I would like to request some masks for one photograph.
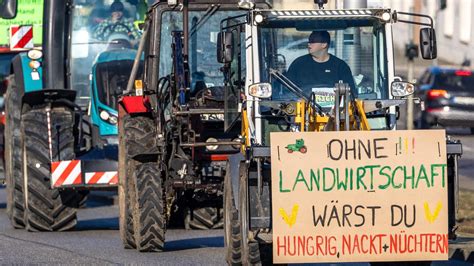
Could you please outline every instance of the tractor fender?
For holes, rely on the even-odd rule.
[[[42,90],[29,92],[25,92],[22,98],[22,103],[27,105],[31,107],[36,106],[47,104],[66,106],[73,110],[76,106],[75,101],[76,95],[76,91],[65,89],[56,89],[52,90],[48,89],[44,89]]]
[[[151,108],[148,96],[123,96],[120,100],[120,104],[126,112],[126,113],[130,114],[141,113],[146,113],[151,111]]]
[[[240,177],[239,175],[241,163],[243,161],[245,161],[245,157],[240,153],[236,153],[238,154],[229,155],[228,160],[228,162],[230,165],[229,169],[230,173],[231,182],[233,196],[236,203],[240,201],[239,189],[240,187]],[[236,204],[236,207],[238,211],[240,204]]]

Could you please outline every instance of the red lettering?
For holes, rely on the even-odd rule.
[[[304,257],[305,253],[305,248],[304,250],[305,242],[305,237],[303,236],[298,236],[298,241],[297,252],[298,256],[300,256],[300,252],[302,249],[303,254],[302,254]]]
[[[408,248],[407,246],[408,253],[413,253],[414,251],[413,247],[412,249],[411,247],[411,243],[414,238],[414,235],[409,235],[408,238]]]
[[[365,244],[369,237],[366,235],[362,235],[360,240],[360,244],[361,248],[363,254],[367,254],[369,251],[369,250],[364,248],[366,245]]]
[[[324,242],[324,240],[322,236],[317,236],[316,239],[316,245],[317,250],[316,252],[318,256],[320,254],[325,255],[323,250],[322,250],[321,246]]]
[[[444,248],[442,246],[442,240],[443,236],[439,234],[437,234],[436,237],[436,251],[439,252],[444,253]]]
[[[435,241],[434,236],[435,236],[434,234],[430,234],[429,236],[430,240],[430,246],[429,250],[431,253],[435,253],[437,251],[433,248],[435,248]]]
[[[448,234],[444,234],[443,237],[443,241],[444,253],[446,253],[447,254],[449,250],[448,247],[449,240],[448,239]]]
[[[397,236],[399,235],[390,235],[390,253],[398,253],[398,240]]]
[[[354,235],[354,244],[352,250],[353,255],[356,249],[358,250],[356,251],[360,254],[361,253],[359,240],[358,235]]]
[[[288,237],[289,238],[288,241],[288,245],[287,249],[289,257],[290,256],[295,256],[297,251],[296,248],[296,238],[295,236],[291,237],[293,241],[293,244],[291,244],[291,240],[289,235]],[[293,250],[290,249],[293,248]]]
[[[286,256],[286,237],[283,237],[284,242],[282,246],[280,243],[280,236],[278,236],[277,239],[277,256],[282,256]],[[280,254],[280,249],[282,248],[284,253],[283,254],[283,255]]]
[[[312,236],[308,236],[310,237],[307,237],[306,242],[306,251],[307,255],[312,256],[314,255],[314,247],[309,243],[313,241],[313,237]]]
[[[376,251],[375,243],[374,243],[376,238],[377,238],[378,235],[371,235],[370,238],[370,254],[377,254],[377,249]]]
[[[346,253],[346,249],[347,247],[348,254],[352,254],[351,251],[350,246],[351,248],[351,237],[350,235],[348,236],[343,235],[342,238],[342,254],[345,255]]]
[[[330,236],[327,244],[329,247],[329,254],[334,256],[335,255],[337,250],[335,244],[333,247],[332,242],[332,241],[336,241],[336,237],[332,236]]]
[[[402,254],[406,252],[407,252],[407,236],[405,233],[402,240],[402,237],[403,236],[399,235],[400,239],[399,239],[400,241],[399,252]]]

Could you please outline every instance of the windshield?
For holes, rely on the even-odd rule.
[[[132,60],[115,60],[117,61],[106,62],[97,64],[95,75],[96,79],[98,100],[103,104],[104,104],[116,110],[117,106],[118,98],[126,88],[130,74],[134,61]],[[143,69],[142,63],[138,70],[137,75],[141,76]]]
[[[204,11],[190,11],[189,16],[189,32],[190,36],[189,51],[189,56],[191,84],[191,94],[195,94],[205,88],[224,86],[224,77],[221,70],[222,65],[218,62],[216,57],[217,37],[220,27],[220,22],[225,18],[236,15],[243,14],[243,11],[226,11],[216,10],[214,11],[210,10]],[[172,32],[182,30],[182,16],[181,12],[167,11],[162,14],[162,22],[160,52],[160,63],[159,72],[161,77],[171,74],[172,68],[172,62],[171,58],[172,50],[171,46],[172,40]]]
[[[296,85],[296,89],[301,90],[304,95],[309,98],[314,96],[317,103],[323,107],[331,108],[334,104],[334,87],[340,80],[350,86],[352,95],[358,98],[367,99],[388,99],[388,87],[385,48],[384,25],[379,24],[376,20],[366,20],[354,22],[354,26],[350,26],[352,22],[334,20],[329,23],[317,22],[313,25],[324,25],[321,27],[299,28],[297,23],[270,22],[260,28],[259,32],[260,48],[261,82],[268,82],[272,84],[273,91],[271,100],[299,100],[298,94],[288,88],[288,83]],[[338,25],[345,25],[340,30]]]
[[[138,23],[143,22],[146,13],[149,6],[156,1],[146,0],[101,0],[97,1],[87,0],[75,0],[72,6],[70,65],[70,86],[77,91],[77,100],[79,105],[83,106],[87,106],[90,98],[90,80],[91,68],[100,53],[108,50],[128,48],[136,48],[141,36],[141,32],[138,27]]]

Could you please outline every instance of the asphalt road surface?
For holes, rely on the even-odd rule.
[[[6,195],[4,187],[0,187],[0,264],[128,264],[151,265],[225,265],[223,230],[199,231],[190,231],[182,229],[171,229],[167,231],[165,251],[160,253],[140,253],[134,250],[127,250],[123,249],[118,230],[118,206],[97,199],[88,201],[88,207],[78,211],[79,222],[76,230],[71,232],[37,233],[31,233],[24,230],[16,230],[12,228],[6,214]],[[454,138],[462,141],[464,149],[464,154],[460,162],[460,186],[474,190],[474,137],[469,134],[469,130],[459,129],[449,129],[448,133]],[[433,263],[433,265],[471,265],[471,264],[454,261]],[[367,265],[365,262],[356,264],[342,264],[345,265]]]
[[[165,252],[157,253],[140,253],[134,250],[127,250],[123,249],[118,230],[118,205],[103,205],[100,200],[88,201],[90,207],[79,210],[78,215],[79,222],[75,231],[67,232],[41,233],[31,233],[24,230],[16,230],[12,228],[6,214],[6,194],[4,188],[0,188],[0,264],[74,264],[129,264],[152,265],[224,265],[224,246],[222,230],[204,231],[190,231],[182,229],[176,229],[168,230],[166,236],[167,240]]]

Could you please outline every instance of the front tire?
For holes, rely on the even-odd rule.
[[[151,252],[162,251],[164,247],[166,226],[166,218],[165,203],[163,185],[163,181],[161,177],[161,169],[157,163],[145,163],[137,166],[135,172],[133,180],[136,193],[135,212],[137,215],[134,220],[135,237],[137,245],[137,250],[145,252]]]
[[[27,231],[65,231],[74,228],[77,222],[75,206],[76,208],[85,195],[70,190],[60,191],[57,189],[51,189],[50,170],[50,161],[62,161],[74,159],[73,112],[65,108],[55,108],[50,110],[51,126],[51,143],[52,151],[50,154],[50,144],[48,138],[48,127],[47,110],[42,109],[33,109],[22,115],[21,123],[22,141],[23,175],[25,179],[24,185],[25,189],[24,193],[25,207],[24,220]]]
[[[236,207],[234,196],[234,192],[232,188],[231,175],[231,167],[229,163],[227,165],[225,178],[224,179],[224,242],[226,250],[226,260],[229,265],[242,265],[241,250],[241,242],[242,240],[240,231],[241,229],[239,218],[239,213]]]
[[[4,157],[5,161],[5,169],[7,200],[7,213],[13,227],[18,229],[25,228],[24,217],[24,207],[25,209],[23,190],[23,179],[22,166],[20,122],[21,116],[21,93],[15,82],[15,76],[12,75],[7,78],[8,86],[5,99],[5,106],[6,116],[4,144],[5,144],[5,153]]]

